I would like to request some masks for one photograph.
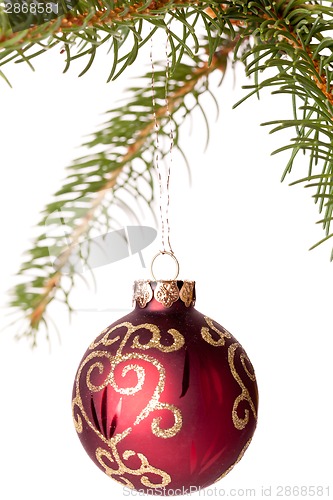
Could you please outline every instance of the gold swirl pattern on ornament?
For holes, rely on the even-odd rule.
[[[224,478],[240,461],[243,457],[252,440],[252,438],[250,438],[245,445],[241,451],[236,461],[223,473],[213,482],[215,483]]]
[[[243,352],[240,356],[241,362],[245,372],[250,379],[255,382],[256,380],[255,374],[254,372],[250,372],[246,364],[246,362],[251,365],[250,361],[246,354],[244,353]]]
[[[117,450],[117,445],[131,433],[134,427],[156,410],[165,410],[171,412],[174,418],[174,424],[166,430],[160,427],[161,417],[154,417],[151,426],[152,432],[155,436],[166,439],[175,436],[180,430],[182,426],[182,416],[180,410],[173,405],[161,402],[160,398],[165,386],[165,368],[158,360],[147,354],[133,352],[123,353],[124,348],[147,350],[154,348],[167,353],[180,349],[184,344],[184,337],[175,329],[167,330],[172,340],[171,345],[165,345],[161,343],[161,331],[156,325],[147,323],[138,325],[134,325],[128,322],[123,322],[110,329],[106,329],[102,338],[91,344],[90,349],[119,343],[118,349],[114,355],[104,350],[93,351],[87,355],[80,365],[76,379],[76,393],[72,403],[73,416],[75,427],[78,433],[83,432],[83,418],[86,423],[110,450],[96,449],[96,457],[108,476],[116,476],[121,483],[133,487],[128,479],[118,477],[125,473],[140,476],[142,484],[153,488],[164,486],[171,481],[169,474],[152,466],[144,455],[129,450],[120,457]],[[80,382],[82,371],[89,363],[93,363],[88,367],[85,379],[86,384],[91,393],[99,392],[109,385],[118,393],[131,396],[142,390],[145,381],[146,373],[145,368],[136,362],[144,362],[154,366],[159,374],[159,378],[150,400],[135,419],[132,426],[108,439],[89,418],[85,410],[80,391]],[[130,387],[121,387],[116,380],[116,367],[129,361],[118,374],[124,379],[129,372],[135,372],[137,381]],[[123,463],[132,453],[141,459],[141,466],[137,469],[133,470]],[[151,483],[145,474],[149,473],[158,474],[161,478],[161,484]],[[142,344],[140,342],[140,330],[152,334],[148,343]],[[100,376],[104,374],[104,381],[98,385],[93,383],[92,378],[97,371]],[[126,333],[110,338],[110,334],[121,328],[126,328]],[[139,332],[130,343],[130,338],[135,332]],[[113,469],[110,463],[118,465],[118,469]],[[105,464],[105,460],[109,461],[110,465]],[[110,366],[105,366],[106,361]]]
[[[117,450],[115,447],[111,447],[113,454],[101,448],[97,448],[96,453],[96,457],[98,461],[102,466],[106,474],[124,485],[134,489],[134,485],[126,478],[122,477],[118,478],[117,476],[122,476],[126,473],[137,476],[141,476],[140,480],[143,485],[150,488],[160,488],[165,486],[171,482],[171,478],[170,475],[160,469],[153,467],[149,462],[146,456],[141,453],[137,453],[132,450],[126,450],[122,455],[122,459],[121,459]],[[137,456],[140,460],[142,465],[136,469],[129,468],[124,462],[133,456]],[[158,475],[161,479],[160,483],[152,483],[145,474],[152,473]],[[107,465],[104,460],[104,457],[111,462],[118,464],[118,469],[114,469]]]
[[[254,404],[247,388],[239,375],[236,370],[234,361],[235,355],[236,350],[240,347],[239,343],[234,343],[229,346],[228,351],[228,360],[231,372],[235,380],[236,380],[242,391],[240,395],[236,399],[233,406],[232,415],[233,422],[235,427],[239,430],[241,430],[245,428],[249,421],[249,410],[245,408],[245,418],[240,418],[237,412],[239,404],[243,401],[246,401],[249,405],[255,419],[257,418],[256,410]],[[251,373],[246,368],[245,373],[249,376],[251,380],[255,381],[255,375]],[[243,368],[245,365],[244,358],[249,362],[247,357],[243,352],[243,358],[241,357]]]
[[[75,415],[75,410],[77,407],[80,411],[83,418],[88,425],[99,437],[104,443],[108,444],[109,440],[98,430],[93,422],[89,418],[84,408],[83,402],[80,394],[79,383],[81,374],[84,367],[90,360],[96,357],[105,357],[111,360],[112,356],[106,351],[96,351],[89,354],[81,364],[78,371],[76,378],[75,384],[76,388],[76,392],[75,396],[72,401],[72,409],[74,424],[77,431],[80,434],[83,430],[83,424],[81,416],[79,414]],[[130,426],[120,434],[117,434],[114,438],[117,442],[123,439],[133,430]],[[93,392],[97,392],[100,390],[99,387],[102,389],[107,385],[103,383],[101,386],[95,386],[90,383]],[[101,363],[94,364],[98,367]],[[88,385],[88,373],[86,379]],[[91,369],[90,372],[91,375]]]
[[[75,418],[74,408],[72,405],[73,411],[73,419],[75,428],[78,434],[82,433],[83,429],[82,419],[80,415],[78,413]],[[74,403],[74,400],[73,401]]]
[[[123,322],[110,329],[107,329],[104,336],[98,341],[92,343],[89,347],[89,349],[93,349],[100,345],[109,346],[119,341],[120,337],[119,335],[113,338],[109,338],[110,334],[123,327],[127,329],[118,351],[121,356],[121,352],[128,341],[130,336],[137,331],[144,330],[148,331],[152,333],[152,337],[147,344],[140,344],[138,335],[134,338],[131,348],[145,349],[156,348],[163,352],[170,352],[178,350],[185,344],[185,340],[182,334],[178,331],[174,329],[167,330],[172,337],[173,343],[169,346],[161,345],[161,332],[157,325],[146,323],[137,325],[127,322]]]
[[[202,327],[201,330],[201,335],[204,340],[208,343],[214,346],[223,346],[225,343],[225,338],[230,339],[231,335],[228,331],[223,328],[223,331],[220,330],[214,325],[213,320],[205,316],[204,318],[208,326],[209,327]],[[219,335],[220,338],[218,340],[214,340],[214,339],[209,329],[209,328]]]
[[[141,344],[139,340],[139,336],[137,336],[133,339],[132,348],[142,349],[147,350],[145,349],[156,348],[165,353],[172,352],[178,350],[182,348],[185,342],[184,337],[175,329],[169,329],[168,332],[171,336],[174,342],[169,346],[162,345],[160,342],[161,338],[160,330],[157,326],[145,324],[140,326],[144,326],[145,328],[150,327],[155,327],[150,329],[153,335],[149,342],[145,344]]]
[[[173,405],[168,404],[159,402],[156,406],[154,410],[169,410],[173,413],[174,419],[174,425],[167,429],[161,429],[159,425],[163,417],[158,417],[153,420],[151,427],[152,431],[155,436],[160,437],[166,439],[175,436],[180,430],[182,426],[182,417],[181,413],[178,408]]]

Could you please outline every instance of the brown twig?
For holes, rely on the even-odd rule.
[[[17,33],[9,32],[0,36],[0,44],[15,38],[15,42],[17,46],[25,42],[40,42],[43,38],[51,36],[56,33],[69,32],[76,28],[85,27],[100,27],[104,25],[111,25],[114,23],[120,23],[144,16],[148,16],[155,17],[160,9],[161,11],[166,4],[170,4],[170,0],[152,0],[150,4],[143,9],[147,2],[139,1],[131,5],[127,5],[123,7],[116,7],[110,10],[103,6],[100,10],[98,10],[89,18],[91,12],[86,11],[81,14],[69,12],[59,18],[52,20],[45,24],[44,31],[41,25],[33,26],[23,31],[21,39],[19,38]],[[181,6],[187,6],[200,3],[200,1],[188,0],[177,0],[174,7]],[[49,29],[54,25],[54,31]]]

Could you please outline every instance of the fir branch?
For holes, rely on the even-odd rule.
[[[314,199],[324,216],[321,220],[326,236],[319,244],[331,238],[330,230],[333,210],[333,191],[332,187],[333,173],[333,136],[332,132],[333,110],[332,76],[333,50],[333,40],[324,34],[333,30],[333,8],[330,2],[321,1],[314,3],[295,0],[276,2],[260,0],[253,2],[237,1],[229,4],[222,15],[226,22],[236,19],[245,27],[241,35],[251,37],[253,43],[239,56],[246,66],[247,75],[254,77],[254,84],[246,87],[250,91],[236,106],[252,95],[258,95],[264,89],[273,89],[272,94],[288,94],[292,97],[291,106],[294,115],[293,119],[279,119],[262,124],[274,126],[271,133],[292,128],[296,134],[288,144],[277,149],[274,153],[291,150],[290,158],[282,175],[282,180],[290,173],[300,152],[307,152],[309,160],[307,166],[308,176],[303,178],[309,181],[319,176],[317,183],[311,183],[311,187],[318,187]],[[333,249],[330,259],[333,260]]]
[[[61,43],[66,54],[65,72],[69,68],[72,60],[89,55],[89,60],[81,75],[89,69],[93,61],[97,49],[107,42],[113,54],[113,62],[109,80],[118,77],[126,67],[134,62],[142,46],[149,40],[149,36],[142,36],[143,22],[149,22],[155,29],[169,30],[173,51],[173,71],[176,61],[180,62],[184,53],[194,58],[198,43],[195,27],[199,20],[211,20],[204,25],[209,32],[216,28],[217,24],[205,11],[209,5],[216,18],[220,17],[219,1],[209,2],[195,2],[191,0],[157,0],[130,2],[126,0],[119,0],[115,2],[108,0],[79,0],[78,4],[66,14],[41,25],[32,26],[24,31],[13,33],[8,27],[8,23],[5,18],[0,16],[0,67],[10,62],[26,62],[31,64],[31,60]],[[177,30],[172,30],[166,25],[167,19],[176,18],[178,24],[183,25],[183,32],[181,37],[177,34]],[[194,40],[195,52],[190,48],[190,40]],[[210,46],[209,50],[212,57],[216,47]]]
[[[229,53],[234,52],[235,58],[244,61],[247,75],[254,78],[254,83],[246,87],[249,92],[237,105],[253,95],[259,96],[262,89],[271,89],[273,94],[290,94],[293,118],[275,120],[264,124],[273,126],[271,133],[292,128],[295,135],[290,142],[272,153],[291,150],[290,158],[283,174],[283,180],[292,170],[300,152],[308,152],[308,170],[301,181],[311,188],[316,188],[315,201],[324,215],[321,220],[326,236],[318,244],[331,238],[330,226],[333,218],[333,135],[332,129],[333,109],[332,83],[333,41],[325,34],[333,29],[333,8],[328,1],[306,2],[295,0],[275,2],[269,0],[196,2],[190,0],[147,2],[131,2],[119,1],[116,5],[108,0],[81,0],[75,9],[61,17],[44,25],[32,27],[24,32],[13,34],[3,30],[0,39],[0,67],[10,61],[24,61],[30,64],[32,59],[60,43],[64,44],[67,70],[72,60],[88,55],[88,62],[81,74],[89,70],[93,63],[96,49],[107,42],[113,51],[113,60],[109,80],[116,78],[133,62],[150,35],[144,35],[144,26],[149,22],[157,30],[167,30],[170,34],[172,77],[168,85],[170,92],[170,108],[173,112],[175,135],[175,146],[179,148],[179,128],[194,107],[200,107],[200,95],[208,90],[205,78],[218,67],[224,73]],[[99,222],[102,213],[107,226],[112,219],[109,210],[120,198],[119,194],[124,188],[151,206],[153,183],[151,171],[153,143],[152,99],[145,85],[132,90],[131,102],[121,108],[111,111],[109,122],[85,145],[89,148],[102,147],[101,151],[79,159],[71,166],[65,186],[56,193],[55,201],[47,206],[41,226],[65,203],[71,215],[66,224],[72,236],[70,245],[65,245],[63,239],[53,237],[52,244],[63,250],[56,269],[48,263],[48,237],[41,232],[21,269],[22,283],[15,288],[11,305],[21,311],[25,320],[24,333],[35,342],[37,330],[42,322],[47,325],[46,316],[49,303],[59,297],[70,307],[68,299],[76,278],[75,271],[70,265],[72,250]],[[157,117],[163,135],[166,109],[161,103],[164,92],[164,71],[155,74],[157,106]],[[144,178],[152,194],[145,199],[138,183]],[[206,41],[205,47],[206,59],[202,59],[202,48],[199,40],[202,30]],[[182,63],[184,55],[192,57],[192,64]],[[192,107],[187,104],[187,98],[190,94],[195,99]],[[64,281],[63,270],[69,265],[70,273]],[[4,28],[3,16],[0,14],[0,26]],[[138,170],[137,161],[144,167]],[[175,19],[171,30],[170,19]]]
[[[154,121],[149,84],[151,77],[148,73],[140,87],[131,89],[131,98],[127,104],[109,112],[110,117],[103,128],[95,134],[86,146],[90,148],[101,147],[102,151],[77,159],[70,168],[66,183],[56,194],[55,200],[46,207],[43,218],[39,225],[41,229],[40,234],[33,243],[31,250],[27,252],[27,259],[21,268],[19,275],[22,282],[12,290],[13,298],[10,305],[20,313],[23,320],[22,335],[28,336],[35,345],[37,332],[41,324],[47,324],[47,310],[49,305],[55,298],[64,301],[70,309],[69,296],[76,279],[76,269],[69,264],[73,251],[88,235],[98,222],[98,215],[103,204],[106,208],[107,225],[112,221],[112,207],[119,198],[118,192],[127,187],[134,191],[140,196],[138,180],[144,178],[150,187],[151,193],[150,198],[146,199],[147,205],[151,205],[153,193],[153,178],[151,173],[154,151]],[[207,77],[217,69],[224,69],[226,53],[216,55],[211,64],[197,59],[196,64],[179,64],[168,84],[169,92],[168,106],[164,103],[165,81],[165,71],[155,71],[156,117],[160,127],[160,136],[168,136],[168,131],[164,130],[168,123],[168,108],[172,115],[175,137],[175,147],[179,148],[179,128],[188,115],[200,104],[200,96],[207,91]],[[48,222],[54,227],[53,217],[56,210],[63,210],[70,215],[65,227],[67,236],[50,237],[49,232],[44,230]],[[56,248],[59,256],[55,267],[50,261],[49,248]],[[140,173],[136,161],[144,162],[144,170]],[[63,270],[67,265],[67,274],[64,278]],[[75,185],[75,197],[73,200],[73,189]],[[168,148],[161,155],[167,155]],[[192,95],[192,101],[187,100]]]

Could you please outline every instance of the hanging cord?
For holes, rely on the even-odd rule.
[[[166,112],[169,123],[170,134],[169,135],[170,140],[169,159],[166,170],[164,175],[162,176],[160,161],[160,147],[159,132],[160,128],[157,120],[156,107],[155,76],[155,68],[153,58],[153,40],[151,36],[151,46],[150,51],[151,67],[152,71],[151,76],[151,82],[152,100],[155,135],[155,144],[154,163],[158,177],[159,191],[159,206],[161,225],[161,241],[162,253],[169,253],[174,254],[170,241],[170,223],[169,218],[170,196],[170,177],[172,161],[172,156],[174,141],[173,125],[172,118],[169,106],[168,93],[168,84],[170,76],[170,64],[168,52],[169,44],[169,30],[167,30],[167,39],[165,48],[166,56],[166,69],[165,92],[165,104]]]
[[[154,163],[158,177],[159,189],[159,206],[161,225],[161,249],[152,261],[151,268],[152,277],[156,280],[153,270],[153,266],[155,261],[158,256],[166,254],[173,258],[176,265],[176,275],[174,279],[177,278],[179,271],[179,264],[174,254],[170,241],[170,223],[169,218],[170,196],[170,179],[174,142],[174,135],[172,115],[170,111],[168,93],[169,95],[170,63],[169,55],[170,37],[170,32],[167,27],[167,37],[165,46],[166,62],[165,85],[165,105],[166,113],[169,124],[169,134],[170,146],[168,154],[168,159],[163,177],[160,164],[160,153],[159,126],[157,118],[156,107],[155,74],[155,69],[153,57],[153,39],[151,35],[150,57],[152,73],[151,74],[151,87],[153,114],[155,133],[155,142]]]
[[[170,241],[170,227],[169,218],[170,196],[170,175],[173,162],[173,153],[174,139],[173,122],[172,117],[169,106],[169,101],[168,97],[169,93],[170,67],[170,61],[168,52],[170,44],[170,32],[168,27],[167,30],[167,36],[165,48],[166,58],[166,68],[165,91],[165,102],[168,120],[169,120],[169,136],[170,140],[169,159],[167,168],[166,181],[166,190],[167,200],[165,213],[167,230],[167,241],[169,249],[172,254],[174,253],[171,246]]]

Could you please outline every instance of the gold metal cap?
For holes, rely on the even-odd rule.
[[[143,309],[153,298],[165,307],[171,307],[174,302],[180,300],[184,303],[186,307],[194,306],[195,302],[195,281],[183,280],[185,281],[177,280],[160,280],[156,281],[146,280],[136,280],[134,284],[133,305],[137,304]]]

